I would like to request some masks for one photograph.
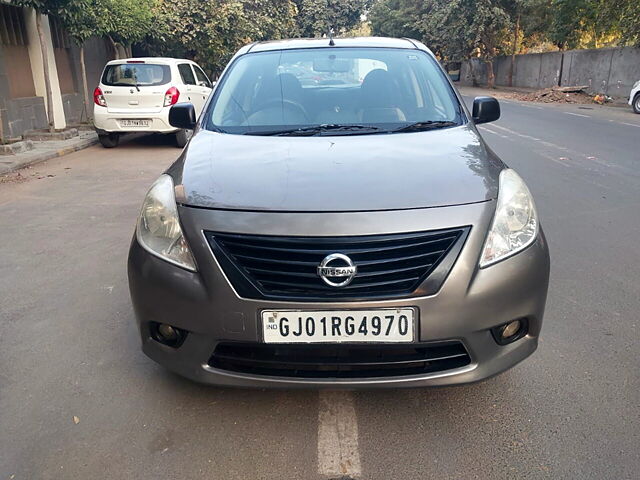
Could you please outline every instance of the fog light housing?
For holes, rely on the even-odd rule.
[[[176,348],[182,345],[187,335],[187,331],[168,324],[155,322],[150,322],[150,333],[152,338],[161,344]]]
[[[516,319],[507,323],[491,329],[491,332],[496,342],[501,345],[507,345],[525,336],[528,331],[528,323],[526,319]]]

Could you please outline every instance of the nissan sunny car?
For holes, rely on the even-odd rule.
[[[482,380],[510,368],[535,351],[541,329],[549,279],[549,253],[532,196],[524,181],[487,147],[475,125],[500,118],[499,102],[489,97],[476,97],[471,115],[432,53],[420,42],[405,39],[355,38],[262,42],[243,47],[229,63],[198,119],[192,104],[174,104],[169,115],[173,127],[195,131],[179,158],[151,187],[144,200],[129,254],[129,286],[145,354],[185,377],[209,384],[266,387],[408,387],[452,385]]]

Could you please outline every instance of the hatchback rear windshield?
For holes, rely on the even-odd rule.
[[[252,53],[237,58],[224,76],[209,110],[206,127],[227,133],[244,134],[258,134],[294,128],[308,128],[318,125],[374,126],[379,131],[388,131],[419,122],[424,122],[442,126],[458,125],[462,122],[459,102],[435,60],[421,50],[382,48],[325,48]],[[346,133],[359,133],[355,128]]]
[[[171,78],[170,68],[168,65],[152,64],[133,63],[127,64],[107,65],[102,76],[102,84],[110,86],[151,86],[162,85],[170,82]]]

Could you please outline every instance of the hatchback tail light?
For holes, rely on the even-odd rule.
[[[97,105],[105,107],[107,106],[106,100],[100,87],[96,87],[93,94],[94,103]]]
[[[178,89],[175,87],[171,87],[166,91],[164,99],[164,106],[170,106],[176,104],[178,101],[180,93]]]

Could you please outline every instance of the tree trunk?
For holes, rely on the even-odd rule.
[[[495,88],[495,78],[493,64],[493,58],[489,58],[487,61],[487,87],[491,89]]]
[[[114,54],[116,60],[121,58],[120,57],[119,50],[116,43],[111,36],[108,36],[108,38],[111,44]]]
[[[515,67],[515,58],[518,48],[518,44],[520,24],[520,14],[518,14],[516,20],[513,43],[513,48],[511,57],[509,74],[508,79],[508,86],[513,87],[513,78]]]
[[[53,117],[53,98],[51,84],[51,80],[49,74],[49,65],[48,52],[46,46],[42,25],[42,15],[36,11],[36,25],[39,38],[42,55],[42,59],[44,72],[45,88],[47,111],[48,130],[51,132],[55,131]]]
[[[90,103],[88,100],[89,96],[86,71],[84,51],[84,41],[80,48],[80,60],[81,72],[83,87],[83,104],[86,115],[88,122],[91,118],[89,107]]]

